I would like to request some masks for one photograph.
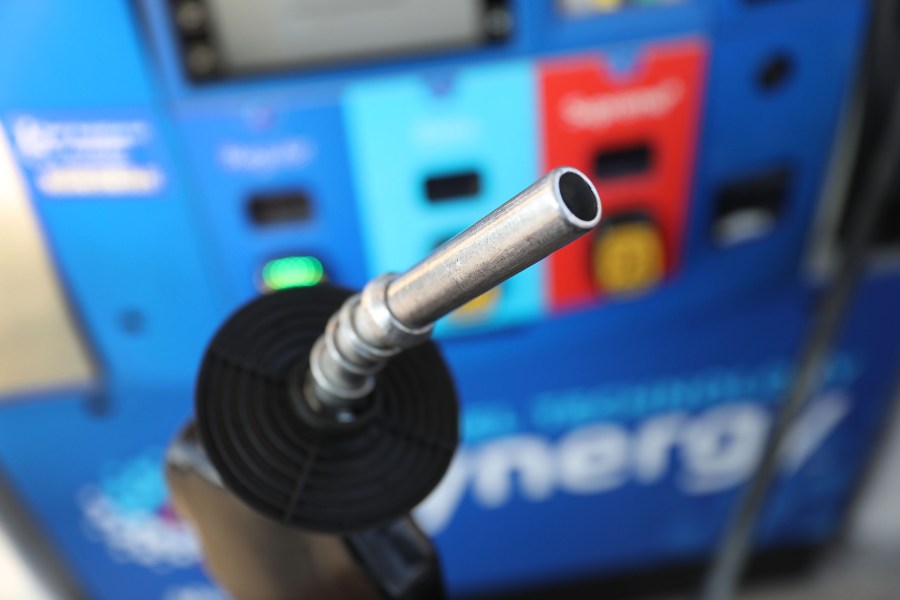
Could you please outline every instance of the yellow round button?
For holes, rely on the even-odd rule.
[[[612,225],[598,235],[594,243],[593,252],[594,282],[604,292],[611,295],[640,293],[654,286],[662,279],[664,272],[664,251],[660,232],[651,222],[640,221]]]

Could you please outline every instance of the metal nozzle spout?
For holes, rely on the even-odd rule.
[[[379,277],[369,283],[360,294],[349,299],[331,320],[326,330],[313,347],[304,395],[313,408],[327,408],[338,412],[351,409],[372,390],[375,375],[393,354],[429,339],[435,321],[588,232],[599,223],[601,212],[600,200],[594,187],[587,177],[576,169],[564,167],[552,171],[454,238],[404,273]]]
[[[592,184],[584,175],[573,169],[561,168],[553,171],[439,248],[419,263],[394,279],[387,288],[387,305],[396,319],[411,328],[424,327],[573,241],[597,225],[600,218],[600,203]]]

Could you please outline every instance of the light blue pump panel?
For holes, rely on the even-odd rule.
[[[216,245],[215,252],[228,279],[230,303],[246,302],[260,291],[260,271],[267,261],[287,255],[312,255],[322,261],[329,279],[337,284],[358,288],[364,284],[363,259],[358,225],[348,170],[340,110],[335,106],[285,110],[283,102],[276,105],[256,104],[196,106],[181,111],[179,119],[182,137],[200,193],[197,198],[204,223],[212,230]],[[255,223],[250,214],[250,201],[256,194],[301,193],[309,199],[310,215],[304,220],[265,224]]]
[[[345,96],[345,111],[351,158],[370,275],[407,269],[443,243],[520,191],[538,177],[537,121],[535,76],[529,63],[516,62],[427,75],[423,74],[366,82],[350,86]],[[483,319],[461,327],[495,327],[530,321],[542,315],[543,266],[537,265],[503,284],[497,304]],[[426,197],[426,179],[465,172],[478,172],[481,187],[475,195],[433,202]],[[452,318],[442,325],[445,331],[454,327]]]

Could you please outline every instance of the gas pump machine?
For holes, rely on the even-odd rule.
[[[598,582],[657,581],[708,560],[757,461],[824,293],[834,280],[859,203],[848,200],[858,148],[868,137],[869,39],[873,23],[891,40],[900,39],[893,17],[874,18],[877,3],[857,0],[254,0],[98,0],[90,2],[0,2],[0,169],[0,211],[12,185],[35,223],[53,297],[67,321],[77,370],[20,341],[0,348],[0,497],[13,503],[72,596],[104,599],[221,600],[223,587],[241,598],[291,588],[412,598],[438,590],[452,598],[498,596]],[[826,352],[822,376],[787,437],[753,540],[758,559],[809,558],[838,537],[888,414],[900,350],[900,230],[893,201],[863,266],[840,334]],[[0,282],[0,306],[27,305],[19,281]],[[45,378],[17,365],[44,366]]]

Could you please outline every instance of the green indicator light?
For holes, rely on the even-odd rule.
[[[262,270],[262,281],[266,288],[272,291],[295,287],[307,287],[316,285],[324,279],[324,269],[322,264],[317,258],[310,256],[294,256],[275,259],[266,263]]]

